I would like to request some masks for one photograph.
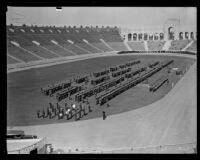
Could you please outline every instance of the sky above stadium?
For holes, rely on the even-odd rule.
[[[196,7],[63,7],[61,11],[56,11],[56,7],[8,7],[8,11],[6,16],[7,18],[7,24],[13,23],[14,24],[25,24],[29,25],[33,24],[40,25],[70,26],[68,25],[75,26],[73,25],[80,26],[80,25],[87,26],[96,26],[96,25],[100,26],[104,25],[105,26],[109,25],[110,26],[118,26],[124,28],[136,28],[144,26],[153,27],[158,27],[162,26],[168,18],[176,18],[180,19],[181,24],[190,28],[196,28],[197,18]]]

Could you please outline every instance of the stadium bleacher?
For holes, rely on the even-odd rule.
[[[196,40],[191,44],[192,45],[188,47],[187,50],[188,51],[197,51],[197,41]]]
[[[190,40],[175,40],[171,42],[171,46],[170,46],[169,50],[179,50],[179,51],[183,49],[185,46],[186,48],[186,45],[190,43]]]
[[[145,51],[145,46],[143,41],[131,42],[127,42],[127,46],[124,42],[117,27],[111,27],[101,28],[87,27],[83,28],[83,27],[78,28],[74,27],[54,27],[50,26],[46,27],[30,26],[15,26],[11,25],[7,27],[7,63],[10,64],[20,63],[23,62],[28,63],[32,61],[54,59],[54,58],[71,56],[75,55],[92,54],[100,53],[104,52],[117,51],[127,51],[130,49],[134,51]],[[169,49],[171,51],[181,50],[189,44],[192,40],[173,40]],[[148,51],[158,51],[162,49],[166,41],[147,41]],[[197,44],[196,40],[185,50],[190,51],[197,51]],[[127,48],[129,45],[129,49]]]
[[[20,48],[13,45],[12,47],[8,47],[7,50],[8,53],[14,57],[15,57],[25,62],[36,61],[36,60],[40,60],[38,57],[34,56]]]
[[[163,47],[165,43],[165,41],[147,41],[148,46],[148,50],[151,51],[157,51],[162,50]]]
[[[144,42],[129,42],[127,43],[132,50],[144,51],[145,50],[144,46]]]
[[[7,50],[10,55],[7,59],[8,59],[8,64],[21,62],[16,60],[18,59],[27,63],[33,61],[41,60],[46,59],[51,59],[61,57],[65,57],[74,55],[89,54],[105,52],[114,51],[110,48],[112,48],[117,51],[127,50],[119,33],[118,28],[91,28],[87,27],[83,28],[69,27],[70,28],[62,27],[48,27],[26,26],[27,25],[19,26],[15,26],[11,25],[7,27]],[[103,39],[106,44],[102,43],[103,42],[99,39]],[[110,47],[106,46],[110,44]],[[14,42],[15,44],[11,43]]]

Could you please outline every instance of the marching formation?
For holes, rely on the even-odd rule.
[[[103,106],[106,102],[109,107],[108,101],[109,101],[118,95],[132,87],[133,87],[147,79],[167,66],[174,62],[173,60],[161,62],[157,61],[147,65],[142,65],[140,60],[136,60],[115,66],[108,68],[110,69],[105,69],[98,72],[94,72],[87,75],[81,76],[64,81],[66,82],[59,83],[52,85],[48,85],[47,87],[41,88],[41,93],[54,99],[56,103],[55,105],[49,102],[48,107],[45,109],[37,111],[37,118],[46,118],[53,119],[53,118],[70,120],[74,117],[75,120],[78,120],[92,112],[95,105]],[[167,76],[163,76],[150,86],[149,91],[155,92],[160,87],[165,83],[169,81]],[[104,117],[105,115],[104,111],[103,113]]]

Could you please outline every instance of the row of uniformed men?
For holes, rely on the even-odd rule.
[[[46,113],[44,109],[43,109],[42,113],[39,109],[37,112],[37,118],[44,118],[42,119],[49,117],[51,119],[57,116],[59,120],[60,119],[63,119],[65,116],[67,119],[68,120],[74,117],[75,115],[75,120],[79,120],[81,118],[85,115],[86,115],[90,112],[92,112],[92,110],[89,102],[85,104],[84,105],[80,103],[79,105],[73,104],[69,108],[66,104],[65,107],[66,108],[64,108],[57,104],[57,107],[54,107],[50,102],[50,106],[48,107]]]

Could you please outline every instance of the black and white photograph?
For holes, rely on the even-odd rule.
[[[6,14],[6,43],[7,75],[6,138],[7,154],[114,154],[119,153],[124,154],[128,153],[135,154],[147,153],[162,154],[197,154],[197,7],[117,7],[79,6],[70,7],[65,6],[33,7],[8,6]]]

